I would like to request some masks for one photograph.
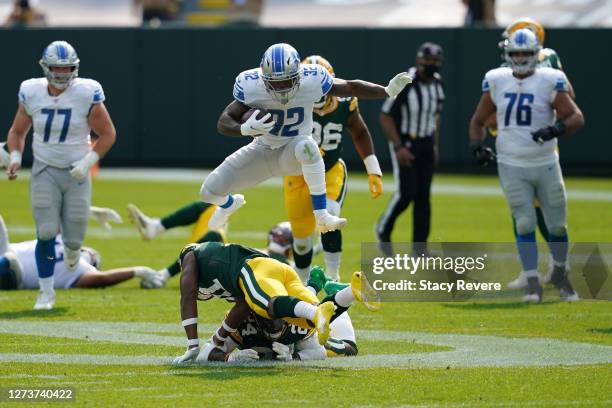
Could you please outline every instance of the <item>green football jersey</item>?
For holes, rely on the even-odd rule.
[[[230,300],[234,299],[237,297],[242,297],[238,282],[241,270],[247,260],[258,257],[267,257],[267,255],[261,252],[251,248],[236,244],[225,244],[218,242],[206,242],[198,245],[193,251],[196,258],[198,269],[199,293],[200,298],[204,299],[215,296]]]
[[[560,59],[558,55],[555,50],[549,48],[545,48],[540,51],[538,58],[538,67],[548,67],[560,70],[563,70],[562,64]]]
[[[351,114],[357,110],[358,106],[358,102],[357,98],[351,97],[329,97],[322,108],[313,110],[313,137],[321,149],[326,171],[335,165],[341,157],[342,149],[342,138],[344,129]]]

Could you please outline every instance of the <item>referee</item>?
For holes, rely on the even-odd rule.
[[[380,117],[381,126],[390,146],[396,189],[385,211],[381,216],[376,226],[376,232],[379,243],[391,242],[391,235],[397,218],[413,201],[413,252],[419,255],[427,250],[426,244],[430,229],[431,210],[430,205],[430,192],[433,173],[438,160],[437,142],[439,137],[440,117],[444,99],[444,86],[439,72],[443,59],[443,50],[439,45],[427,42],[419,47],[416,57],[416,66],[409,68],[408,73],[414,78],[411,86],[405,88],[398,96],[388,98],[383,105]],[[390,246],[380,245],[384,252],[390,252]]]

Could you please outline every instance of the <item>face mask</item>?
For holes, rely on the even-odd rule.
[[[421,67],[423,67],[423,74],[428,77],[433,77],[435,73],[437,73],[438,72],[440,68],[438,65],[432,64],[425,64]]]

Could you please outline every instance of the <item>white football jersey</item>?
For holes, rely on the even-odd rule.
[[[55,247],[56,261],[54,269],[54,288],[71,288],[82,275],[89,271],[97,271],[95,267],[89,264],[81,256],[76,271],[71,272],[65,267],[61,237],[58,235],[55,241]],[[19,289],[35,289],[39,288],[38,273],[35,256],[36,241],[32,240],[13,244],[10,244],[10,249],[16,253],[23,270],[22,283]]]
[[[299,89],[293,98],[285,105],[275,100],[267,91],[263,82],[260,68],[244,71],[237,76],[234,86],[233,95],[236,100],[253,108],[264,108],[271,113],[275,122],[274,128],[269,133],[258,137],[261,141],[273,148],[278,148],[288,143],[291,137],[300,136],[311,136],[313,129],[313,111],[314,103],[318,101],[329,92],[333,84],[333,79],[326,69],[319,65],[313,64],[302,64],[301,68]]]
[[[568,92],[568,79],[562,71],[550,68],[537,68],[534,73],[528,77],[521,79],[515,77],[510,68],[502,67],[487,72],[482,85],[483,92],[490,92],[491,98],[497,109],[496,114],[498,133],[496,139],[497,160],[501,163],[514,166],[527,167],[535,167],[558,162],[557,143],[556,137],[540,146],[532,138],[532,133],[542,128],[554,125],[555,119],[555,113],[552,104],[558,92]]]
[[[46,78],[34,78],[22,82],[18,95],[19,102],[23,105],[27,114],[32,118],[34,135],[33,140],[33,154],[36,159],[48,165],[60,168],[68,168],[74,162],[84,157],[90,150],[90,127],[88,123],[88,116],[93,105],[104,101],[105,97],[101,85],[93,79],[75,78],[68,87],[59,96],[52,96],[48,90],[48,82]]]

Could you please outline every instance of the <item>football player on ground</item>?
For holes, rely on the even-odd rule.
[[[218,346],[245,320],[250,309],[261,317],[269,319],[279,318],[303,328],[310,329],[314,327],[317,332],[319,344],[324,344],[329,337],[330,331],[329,324],[333,317],[345,310],[356,299],[375,311],[380,305],[374,301],[375,295],[362,272],[355,272],[349,290],[342,290],[335,294],[333,299],[327,298],[319,305],[319,299],[303,285],[297,274],[290,266],[273,259],[254,249],[235,244],[210,243],[190,244],[183,249],[180,256],[182,270],[180,286],[181,292],[181,311],[182,323],[188,339],[188,348],[184,355],[176,358],[174,362],[178,364],[195,359],[200,351],[197,328],[197,300],[207,300],[213,297],[219,297],[236,302],[216,335],[216,342]]]
[[[104,104],[105,97],[101,85],[95,80],[78,78],[79,59],[73,47],[65,41],[54,41],[45,49],[39,62],[46,77],[26,80],[21,84],[18,95],[19,104],[15,118],[8,134],[7,144],[10,157],[7,173],[10,180],[15,179],[19,170],[26,137],[30,127],[34,127],[33,146],[34,159],[30,181],[30,199],[37,230],[36,259],[40,291],[34,309],[51,309],[55,302],[53,271],[56,263],[55,238],[61,229],[63,240],[63,250],[66,267],[72,271],[78,267],[82,243],[85,235],[91,199],[91,180],[88,171],[100,158],[104,156],[115,142],[116,134],[114,126]],[[90,129],[97,133],[99,138],[93,151],[90,145]]]
[[[368,176],[371,197],[376,198],[382,194],[382,173],[373,146],[371,134],[359,111],[357,97],[339,97],[327,94],[314,104],[313,138],[318,145],[322,155],[325,168],[325,177],[328,212],[339,217],[346,193],[347,174],[346,167],[341,158],[343,130],[347,127],[357,151],[364,162]],[[285,205],[294,238],[293,250],[296,267],[299,276],[304,282],[308,278],[313,256],[313,239],[315,238],[316,224],[308,186],[303,175],[284,177],[284,189]],[[342,241],[341,230],[335,230],[321,235],[326,270],[335,280],[339,280],[340,260]],[[317,55],[306,57],[302,64],[320,65],[325,68],[331,77],[335,77],[334,69],[327,59]]]
[[[381,99],[398,94],[412,80],[405,71],[392,78],[387,87],[359,80],[345,80],[333,77],[321,65],[301,64],[297,51],[288,44],[281,43],[270,46],[264,54],[259,68],[251,69],[240,73],[235,81],[233,95],[235,99],[223,111],[218,122],[218,132],[228,136],[250,136],[256,139],[232,154],[205,179],[200,191],[202,201],[219,205],[208,224],[211,229],[217,229],[226,223],[230,215],[245,203],[243,195],[229,193],[254,186],[274,176],[303,175],[310,192],[314,214],[318,228],[323,233],[342,228],[347,220],[328,213],[327,206],[325,175],[325,166],[316,142],[312,138],[314,104],[326,95],[341,97],[358,97],[364,99]],[[258,115],[260,108],[268,112],[259,119]],[[242,118],[253,108],[258,108],[247,118]]]
[[[100,255],[95,249],[88,247],[82,247],[76,271],[69,271],[64,261],[63,245],[61,235],[56,235],[54,242],[54,253],[56,260],[54,267],[54,288],[90,288],[111,286],[136,277],[141,278],[141,286],[153,287],[159,284],[160,277],[153,269],[142,266],[115,269],[107,271],[100,271],[101,261]],[[6,227],[4,221],[0,215],[0,290],[33,289],[39,289],[38,275],[35,254],[36,244],[35,240],[10,244]],[[97,208],[99,210],[113,210]]]
[[[568,278],[567,256],[568,248],[566,194],[557,151],[557,138],[572,134],[583,126],[584,120],[582,113],[570,96],[567,78],[562,71],[546,67],[537,68],[538,56],[541,46],[535,34],[530,29],[519,29],[511,35],[505,47],[505,55],[509,66],[490,70],[483,79],[483,94],[470,123],[470,142],[473,153],[482,162],[492,161],[494,155],[491,149],[481,145],[485,137],[485,123],[492,113],[496,112],[499,131],[496,141],[498,169],[501,185],[516,223],[517,243],[523,271],[528,280],[524,302],[541,302],[543,291],[539,280],[538,265],[538,253],[535,235],[537,219],[533,203],[535,199],[539,200],[549,231],[549,239],[554,264],[551,281],[560,291],[562,300],[573,301],[579,299]]]

